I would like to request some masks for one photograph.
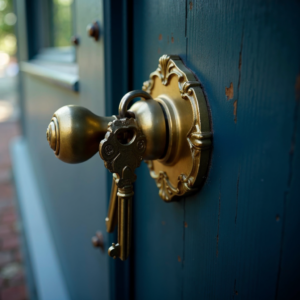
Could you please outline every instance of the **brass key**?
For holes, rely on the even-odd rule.
[[[100,156],[104,160],[105,166],[108,170],[114,174],[114,181],[118,188],[117,194],[118,202],[114,195],[116,188],[113,186],[107,221],[107,230],[113,230],[114,220],[117,202],[118,218],[118,243],[111,246],[108,251],[109,255],[114,258],[118,257],[122,260],[126,260],[129,256],[131,245],[132,204],[133,190],[133,184],[136,179],[135,170],[140,164],[143,159],[143,155],[146,148],[146,139],[134,118],[125,118],[116,120],[108,124],[108,131],[105,136],[105,139],[101,141],[99,149]]]
[[[105,220],[106,222],[106,224],[107,232],[112,233],[114,230],[117,224],[117,220],[118,214],[117,216],[118,209],[117,211],[118,206],[117,197],[117,193],[118,187],[115,181],[116,176],[113,175],[112,182],[111,194],[110,199],[108,211],[108,214]]]

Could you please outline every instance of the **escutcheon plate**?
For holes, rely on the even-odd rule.
[[[157,101],[163,106],[166,117],[166,121],[169,131],[168,138],[168,145],[164,157],[159,160],[145,161],[149,167],[151,177],[155,179],[159,192],[160,197],[167,202],[175,200],[180,196],[187,195],[197,190],[203,185],[208,169],[210,157],[212,138],[211,129],[207,104],[200,83],[195,76],[183,63],[179,56],[167,55],[163,55],[159,60],[159,64],[157,70],[150,74],[150,79],[144,83],[143,90],[147,92]]]

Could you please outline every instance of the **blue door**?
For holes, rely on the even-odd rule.
[[[19,12],[19,38],[22,56],[23,116],[24,140],[17,147],[32,170],[31,177],[42,205],[54,255],[67,294],[70,299],[173,299],[300,299],[299,273],[300,261],[298,235],[300,224],[298,213],[300,206],[300,122],[300,40],[299,2],[293,1],[283,4],[278,1],[189,1],[151,0],[109,1],[75,0],[75,32],[79,38],[73,69],[79,72],[69,76],[67,82],[46,74],[39,69],[43,57],[31,37],[40,19],[25,22]],[[126,262],[107,257],[106,249],[117,240],[117,234],[105,234],[105,221],[112,178],[97,155],[87,162],[79,165],[68,165],[56,160],[45,139],[45,131],[54,111],[66,104],[77,104],[86,107],[101,116],[117,114],[121,97],[130,90],[141,89],[151,72],[155,71],[160,57],[165,54],[178,55],[199,81],[208,103],[213,137],[209,167],[204,184],[198,192],[167,204],[158,196],[158,189],[145,162],[136,170],[137,177],[133,202],[132,252]],[[103,232],[105,252],[91,248],[90,239],[98,229]],[[86,34],[86,25],[97,20],[100,25],[100,37],[98,41]],[[22,43],[22,19],[27,28],[29,50]],[[39,1],[21,1],[29,12],[40,5]],[[15,169],[16,178],[29,175]],[[34,257],[29,240],[29,258]],[[25,225],[25,236],[30,236],[30,231]]]
[[[158,195],[158,190],[145,163],[137,171],[138,177],[135,187],[134,212],[134,249],[131,258],[133,279],[132,292],[136,299],[294,299],[300,298],[299,277],[299,243],[296,239],[300,224],[298,214],[300,202],[299,178],[300,160],[299,86],[300,81],[299,4],[294,1],[284,4],[278,2],[254,1],[168,1],[133,0],[133,44],[132,55],[133,89],[139,89],[157,67],[159,57],[164,54],[175,54],[180,56],[188,68],[193,71],[201,83],[210,108],[213,134],[213,148],[208,176],[201,191],[174,203],[164,203]]]

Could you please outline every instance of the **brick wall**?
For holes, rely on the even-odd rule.
[[[12,183],[11,164],[9,153],[9,141],[15,136],[19,135],[18,123],[13,121],[0,123],[0,300],[23,300],[28,299],[26,288],[25,276],[20,246],[19,232],[22,224],[19,222],[15,206],[15,197]]]

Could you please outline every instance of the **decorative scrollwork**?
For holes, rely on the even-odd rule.
[[[159,195],[164,201],[168,201],[175,195],[179,195],[180,191],[178,188],[174,188],[170,182],[166,173],[161,171],[157,174],[154,170],[152,161],[145,161],[147,164],[150,171],[150,173],[151,177],[155,179],[157,187],[159,188]]]
[[[207,114],[207,109],[201,86],[200,82],[195,77],[191,71],[185,67],[179,56],[169,55],[163,55],[159,60],[159,65],[155,72],[150,74],[150,79],[143,84],[143,90],[151,94],[154,88],[155,82],[155,77],[159,78],[165,87],[169,84],[171,77],[177,76],[179,91],[182,99],[190,102],[192,108],[193,120],[192,125],[186,136],[191,151],[192,163],[190,174],[179,174],[177,183],[177,187],[172,185],[166,172],[154,170],[154,165],[152,161],[145,161],[149,168],[151,177],[155,179],[159,192],[160,197],[165,201],[169,201],[176,196],[181,196],[197,189],[196,182],[198,183],[203,180],[197,180],[200,173],[199,171],[201,160],[201,153],[211,147],[211,138],[210,125],[206,126],[206,131],[201,130],[204,122],[209,123],[208,118],[204,117],[205,120],[201,120],[200,105],[202,110],[206,110],[206,116]],[[205,168],[208,166],[208,162],[204,162],[207,166]],[[203,172],[201,172],[201,176],[203,176]]]

